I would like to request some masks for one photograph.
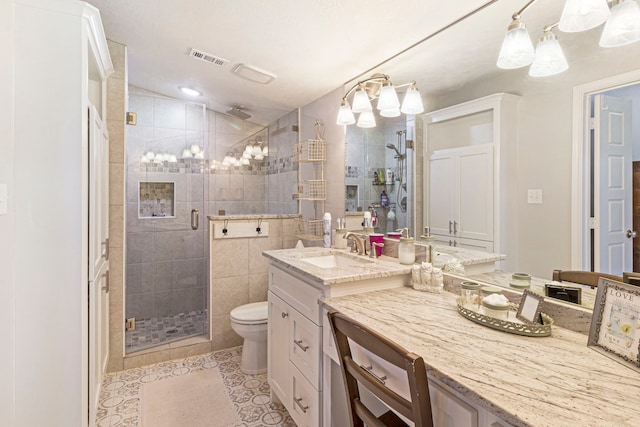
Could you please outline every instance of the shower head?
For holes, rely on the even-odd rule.
[[[398,156],[401,156],[401,154],[398,149],[394,144],[388,144],[385,146],[389,149],[395,150]]]

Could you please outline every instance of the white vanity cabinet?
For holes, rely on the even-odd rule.
[[[321,398],[322,328],[320,318],[319,301],[323,291],[271,265],[269,276],[269,287],[268,298],[269,310],[268,333],[268,379],[271,389],[272,397],[281,401],[299,427],[320,426]]]

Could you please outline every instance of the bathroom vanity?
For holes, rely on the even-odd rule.
[[[640,413],[634,409],[640,398],[640,374],[588,348],[586,335],[554,326],[551,336],[542,338],[523,337],[493,330],[471,322],[457,313],[454,293],[445,292],[438,294],[420,292],[408,287],[410,269],[388,256],[376,261],[339,251],[319,248],[308,248],[301,250],[265,251],[264,255],[271,260],[269,290],[269,380],[273,399],[282,401],[298,426],[347,426],[346,402],[339,365],[326,315],[328,310],[335,309],[373,328],[411,351],[423,356],[427,367],[436,425],[462,427],[612,425],[640,426]],[[394,381],[395,373],[372,355],[364,355],[365,361],[379,375]]]

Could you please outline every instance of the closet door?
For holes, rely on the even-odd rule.
[[[454,167],[455,163],[454,150],[441,150],[432,154],[430,158],[429,189],[429,219],[427,224],[430,228],[432,234],[436,235],[445,236],[453,235],[454,208],[455,192],[455,182]]]
[[[457,150],[456,159],[455,178],[456,182],[455,186],[457,190],[455,205],[456,213],[455,217],[454,230],[455,237],[488,241],[494,241],[494,236],[493,161],[493,147],[489,145],[482,145],[462,148]]]

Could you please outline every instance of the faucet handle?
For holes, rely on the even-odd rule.
[[[372,245],[371,254],[370,252],[370,257],[376,259],[378,258],[377,252],[377,248],[380,247],[380,248],[384,247],[384,243],[380,242],[373,242]]]

